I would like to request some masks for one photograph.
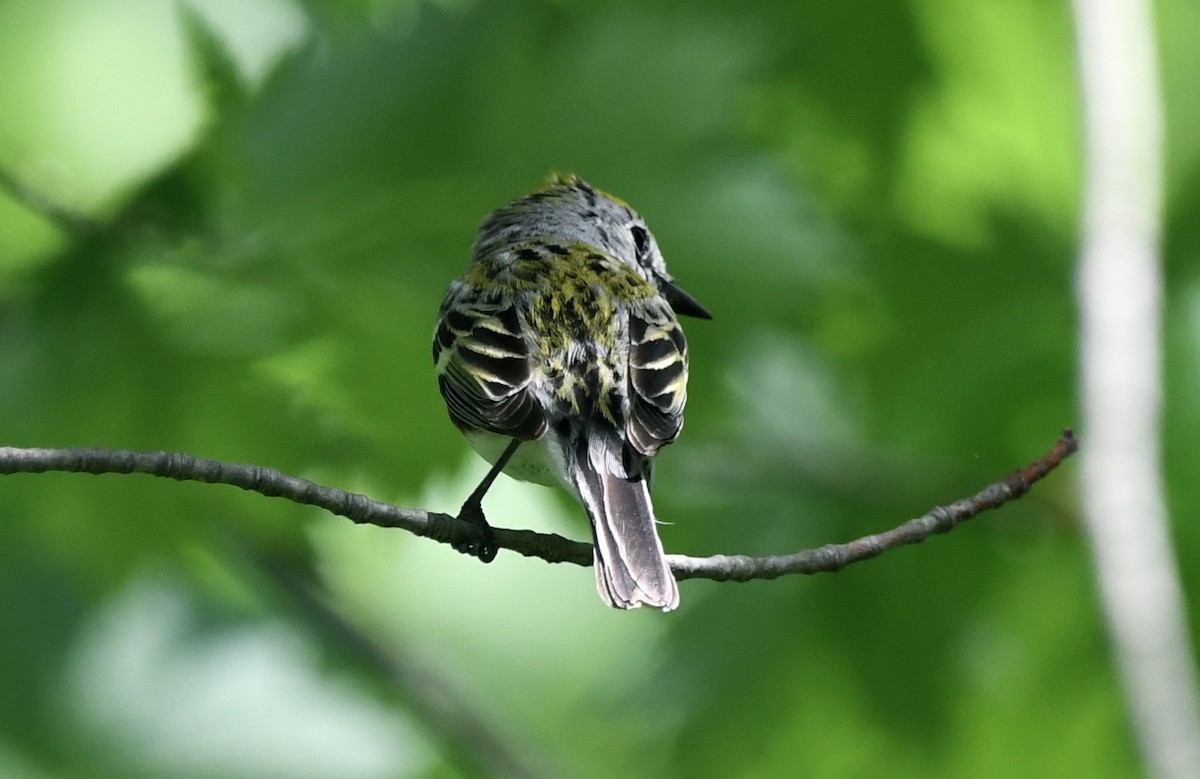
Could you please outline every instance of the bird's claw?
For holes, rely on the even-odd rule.
[[[457,551],[477,558],[485,563],[489,563],[496,557],[499,547],[493,530],[486,520],[480,502],[469,500],[462,507],[458,515],[458,519],[468,522],[475,526],[477,534],[472,538],[452,543],[452,547]]]

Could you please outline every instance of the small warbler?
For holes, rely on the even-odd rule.
[[[689,353],[676,314],[711,319],[708,311],[672,281],[656,242],[642,218],[625,203],[573,176],[553,176],[542,189],[496,210],[482,223],[466,274],[450,283],[434,333],[433,352],[439,385],[451,419],[492,468],[459,514],[482,525],[485,542],[462,549],[490,561],[497,549],[481,508],[482,497],[500,470],[522,480],[567,487],[584,505],[593,527],[595,572],[599,594],[610,606],[627,609],[644,604],[667,611],[678,606],[678,587],[665,558],[649,493],[654,454],[677,437],[683,424]]]

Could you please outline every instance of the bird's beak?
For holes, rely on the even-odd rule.
[[[693,297],[679,287],[675,283],[660,276],[658,280],[660,290],[676,314],[703,319],[712,319],[711,313]]]

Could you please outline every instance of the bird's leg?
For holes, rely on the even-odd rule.
[[[487,522],[482,509],[482,500],[496,478],[506,465],[521,444],[522,440],[514,438],[462,506],[458,515],[458,519],[470,522],[478,527],[480,536],[478,539],[453,545],[457,551],[474,556],[486,563],[492,561],[498,552],[498,548],[493,530]]]

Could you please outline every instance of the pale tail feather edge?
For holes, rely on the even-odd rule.
[[[628,480],[610,473],[606,467],[597,468],[589,459],[575,463],[574,482],[592,523],[595,542],[594,564],[598,591],[607,605],[628,610],[644,605],[669,611],[678,607],[679,595],[677,583],[669,568],[657,531],[646,479]]]

